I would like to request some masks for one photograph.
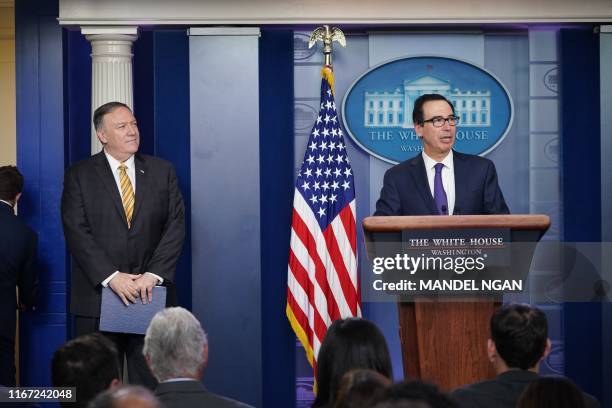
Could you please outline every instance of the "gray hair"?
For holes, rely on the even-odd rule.
[[[122,107],[127,109],[131,112],[131,108],[125,104],[120,102],[112,101],[114,102],[109,102],[99,107],[94,111],[93,118],[93,122],[95,130],[97,131],[101,129],[103,125],[103,120],[105,115],[111,113],[115,110]]]
[[[206,335],[199,321],[187,310],[181,307],[171,307],[158,312],[152,320],[146,332],[144,343],[143,354],[148,357],[151,370],[158,381],[163,381],[168,379],[195,375],[204,363],[203,349],[208,344]]]
[[[87,408],[120,408],[126,406],[133,405],[135,401],[133,400],[139,400],[146,403],[146,406],[152,408],[161,408],[161,404],[151,391],[141,386],[129,385],[109,389],[97,395],[87,406]]]

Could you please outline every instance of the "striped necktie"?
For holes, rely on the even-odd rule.
[[[132,185],[130,180],[127,174],[127,166],[122,163],[118,168],[120,181],[122,202],[124,209],[128,226],[128,228],[131,228],[131,224],[134,207],[135,197]]]

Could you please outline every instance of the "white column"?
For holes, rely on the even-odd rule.
[[[81,31],[91,43],[92,49],[92,98],[91,102],[92,116],[96,108],[108,102],[115,101],[124,103],[133,109],[132,48],[132,44],[137,38],[137,27],[81,27]],[[95,130],[92,123],[91,140],[91,154],[97,153],[103,148],[96,135]]]

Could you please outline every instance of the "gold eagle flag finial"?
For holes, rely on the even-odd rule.
[[[311,33],[308,46],[311,48],[315,45],[317,41],[322,41],[324,45],[323,51],[325,58],[325,65],[331,68],[332,66],[332,58],[333,42],[337,41],[342,47],[346,47],[346,40],[343,32],[339,28],[335,27],[330,28],[328,24],[317,28]]]

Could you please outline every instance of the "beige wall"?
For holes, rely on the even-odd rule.
[[[337,24],[419,24],[446,23],[451,24],[513,22],[575,22],[586,21],[603,23],[612,21],[612,0],[438,0],[434,1],[400,0],[255,0],[146,0],[59,0],[59,24],[78,26],[164,24],[174,25],[221,24]]]
[[[14,8],[12,2],[0,1],[0,165],[12,164],[16,164],[16,104],[15,81],[15,49]]]

